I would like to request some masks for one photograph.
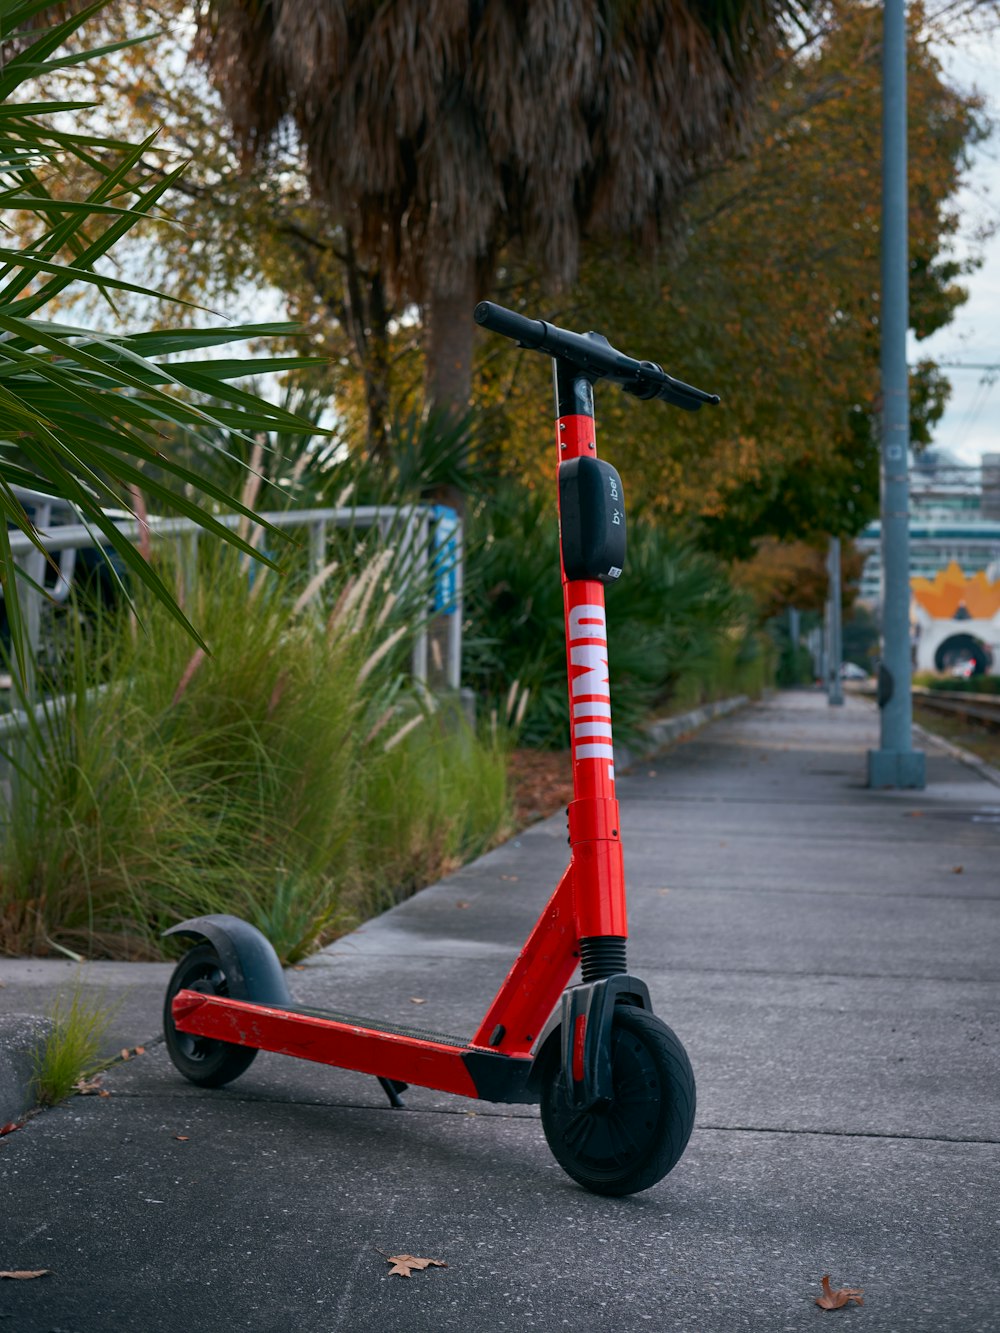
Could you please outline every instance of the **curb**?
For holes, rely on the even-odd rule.
[[[34,1108],[35,1102],[31,1089],[35,1066],[35,1050],[53,1028],[52,1020],[36,1015],[16,1013],[0,1016],[0,1126],[18,1121]]]
[[[958,761],[977,772],[981,777],[1000,787],[1000,770],[992,766],[971,752],[928,730],[918,723],[912,723],[912,729],[922,740],[943,750]]]

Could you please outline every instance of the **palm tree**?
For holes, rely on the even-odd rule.
[[[489,290],[499,249],[515,242],[557,283],[573,280],[583,236],[660,235],[675,217],[682,193],[698,171],[736,141],[746,123],[757,77],[778,41],[780,17],[796,0],[374,0],[202,0],[201,49],[246,153],[264,156],[283,124],[292,123],[305,149],[314,198],[328,206],[360,257],[379,266],[395,302],[418,302],[424,314],[428,403],[461,409],[469,397],[474,303]]]

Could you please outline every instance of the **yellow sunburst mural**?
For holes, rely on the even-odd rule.
[[[963,605],[971,619],[988,620],[1000,613],[1000,581],[991,582],[983,570],[968,579],[957,563],[952,561],[931,580],[921,577],[913,577],[910,582],[913,595],[919,604],[935,619],[953,619]]]

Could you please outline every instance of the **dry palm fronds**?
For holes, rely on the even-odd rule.
[[[681,192],[696,170],[739,139],[759,74],[769,61],[794,0],[738,0],[710,7],[691,0],[640,0],[614,6],[605,0],[532,0],[527,6],[492,0],[474,6],[449,0],[400,0],[375,7],[366,0],[305,0],[261,6],[257,0],[204,0],[201,17],[202,49],[246,153],[263,153],[284,116],[292,116],[306,151],[314,194],[334,208],[362,260],[378,258],[395,294],[422,300],[429,291],[458,293],[470,263],[484,265],[509,240],[523,238],[555,279],[573,278],[581,234],[594,230],[633,234],[670,225]]]

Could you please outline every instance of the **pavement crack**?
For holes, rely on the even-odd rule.
[[[746,1133],[812,1137],[826,1137],[856,1139],[877,1139],[939,1143],[968,1144],[987,1146],[1000,1146],[1000,1139],[974,1136],[944,1135],[837,1129],[823,1129],[767,1126],[763,1125],[730,1125],[697,1122],[696,1131],[702,1130],[727,1133]]]

